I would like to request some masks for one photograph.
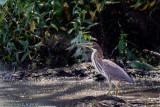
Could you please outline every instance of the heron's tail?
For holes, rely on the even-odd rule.
[[[135,80],[134,82],[133,78],[130,77],[130,80],[128,82],[133,84],[134,86],[135,84]]]

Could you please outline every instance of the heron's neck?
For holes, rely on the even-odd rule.
[[[102,61],[102,57],[98,52],[96,49],[92,49],[93,51],[91,56],[91,60],[94,66],[96,66],[95,62],[98,61]]]
[[[101,50],[91,49],[93,50],[92,55],[92,57],[97,57],[97,58],[102,60],[103,54],[102,50],[100,49]]]
[[[102,57],[98,57],[98,55],[99,55],[97,50],[93,49],[92,56],[91,54],[91,59],[92,63],[95,68],[97,72],[101,73],[102,72],[102,68],[101,64],[102,60]]]

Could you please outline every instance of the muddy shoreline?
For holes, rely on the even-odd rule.
[[[14,71],[4,72],[0,74],[1,78],[8,80],[29,80],[42,79],[47,78],[45,79],[50,79],[54,77],[55,78],[68,77],[72,78],[73,77],[86,78],[91,78],[95,80],[96,81],[104,81],[105,79],[102,75],[98,74],[97,73],[94,68],[90,62],[85,62],[87,63],[75,64],[74,65],[67,67],[63,67],[51,69],[47,68],[48,67],[41,69],[24,69],[26,70],[22,69],[21,68]],[[125,68],[125,70],[128,74],[130,76],[134,78],[147,77],[153,77],[151,78],[158,77],[160,74],[160,70],[158,71],[152,71],[140,70],[128,68]]]
[[[136,84],[134,87],[132,84],[124,83],[120,84],[119,89],[119,95],[117,98],[115,95],[114,85],[112,92],[112,96],[106,95],[108,87],[108,83],[106,82],[104,77],[96,73],[94,68],[92,67],[91,63],[83,63],[81,64],[75,64],[70,67],[66,67],[51,69],[46,68],[38,70],[29,69],[27,70],[18,70],[15,72],[10,72],[6,73],[6,72],[1,73],[1,78],[0,83],[1,93],[0,101],[2,105],[0,106],[14,106],[23,105],[24,107],[28,105],[33,106],[45,106],[68,107],[111,107],[109,106],[118,107],[127,107],[125,106],[134,107],[141,107],[153,105],[155,106],[160,105],[160,71],[146,71],[131,69],[127,68],[127,73],[136,80]],[[8,78],[6,74],[9,74]],[[10,95],[12,97],[6,97]]]

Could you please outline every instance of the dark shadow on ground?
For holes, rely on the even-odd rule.
[[[103,94],[95,96],[92,95],[92,93],[98,89],[98,84],[97,82],[91,83],[93,82],[86,82],[82,83],[78,81],[70,82],[64,81],[54,82],[44,81],[43,83],[42,80],[39,84],[39,82],[22,82],[8,83],[4,83],[0,85],[0,102],[2,107],[5,106],[19,106],[26,105],[48,106],[67,107],[73,107],[77,106],[81,107],[83,106],[87,106],[88,104],[96,107],[98,105],[103,107],[105,105],[116,106],[114,105],[121,106],[126,106],[127,103],[122,99],[117,97],[112,96],[108,96]],[[85,95],[81,95],[82,92]]]

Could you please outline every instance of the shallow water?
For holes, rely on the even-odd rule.
[[[75,106],[75,101],[79,100],[77,99],[82,99],[88,96],[101,96],[107,93],[108,86],[107,82],[97,82],[91,79],[66,78],[59,78],[61,79],[57,79],[47,80],[45,79],[33,81],[25,81],[7,82],[3,82],[1,79],[0,86],[0,107],[6,106],[11,107],[15,106],[16,107],[27,107],[46,106],[55,106],[60,107],[65,105],[66,106]],[[119,85],[119,93],[118,97],[133,105],[140,106],[160,106],[160,78],[153,78],[155,79],[147,78],[142,78],[140,79],[136,79],[136,85],[129,84],[125,83]],[[113,88],[112,93],[112,95],[115,96],[115,91]],[[81,104],[84,101],[82,100]]]

